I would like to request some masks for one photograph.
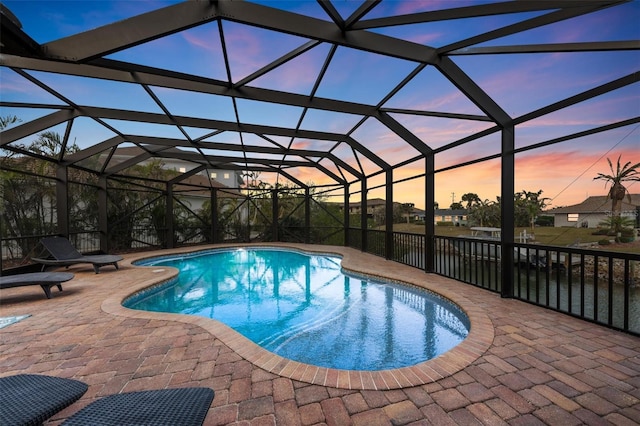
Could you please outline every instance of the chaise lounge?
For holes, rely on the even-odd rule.
[[[199,426],[203,424],[214,397],[214,392],[211,388],[199,387],[164,389],[122,393],[108,396],[98,399],[76,413],[63,422],[62,426],[120,426],[125,425],[148,426],[166,425],[179,426]]]
[[[0,425],[39,425],[80,398],[88,390],[88,385],[78,380],[33,374],[19,374],[0,378]]]
[[[51,258],[32,258],[33,261],[42,264],[42,272],[49,266],[70,266],[76,264],[88,263],[92,264],[97,275],[101,266],[112,265],[119,269],[117,262],[123,260],[123,256],[106,254],[102,255],[83,255],[76,250],[67,238],[61,237],[46,237],[41,239],[41,244],[50,254]]]
[[[67,426],[120,426],[124,425],[151,426],[161,425],[200,426],[204,421],[214,396],[213,389],[202,387],[166,389],[123,393],[107,396],[96,400],[69,417],[63,424]],[[88,385],[78,380],[41,375],[27,374],[20,374],[7,377],[0,377],[0,425],[39,425],[76,401],[87,391]]]
[[[5,276],[0,277],[0,289],[32,285],[40,285],[48,299],[51,299],[51,287],[56,286],[58,287],[59,291],[62,291],[62,287],[61,283],[68,281],[74,278],[74,274],[67,272],[37,272],[33,273],[29,273]]]

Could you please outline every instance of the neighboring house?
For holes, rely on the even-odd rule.
[[[198,173],[198,175],[204,176],[209,179],[214,180],[226,187],[233,188],[238,188],[244,183],[240,171],[216,169],[217,170],[205,170]],[[164,163],[164,168],[184,173],[194,168],[195,164],[189,161],[164,157],[159,159]],[[143,150],[138,147],[125,147],[116,149],[112,157],[111,161],[122,162],[134,157],[142,154]],[[166,151],[181,151],[177,148],[171,148]],[[144,161],[139,164],[143,165],[147,162]]]
[[[202,209],[204,202],[211,199],[211,192],[207,189],[203,189],[208,187],[222,189],[228,188],[221,183],[201,175],[196,174],[185,179],[173,187],[174,195],[179,195],[193,212]],[[237,198],[242,196],[234,188],[233,190],[223,191],[218,193],[218,199],[227,198]]]
[[[421,209],[417,208],[413,208],[411,212],[411,214],[414,220],[417,221],[424,221],[425,219],[425,211]]]
[[[369,218],[373,218],[376,212],[384,212],[386,204],[386,202],[384,199],[376,198],[375,199],[367,200],[367,215]],[[349,214],[360,214],[362,205],[361,202],[354,202],[349,204]]]
[[[463,209],[454,209],[456,210],[448,209],[436,209],[434,212],[434,221],[437,225],[438,222],[452,222],[456,226],[467,226],[467,210]]]
[[[468,222],[467,210],[463,209],[435,209],[434,214],[434,224],[438,224],[440,222],[448,222],[452,223],[456,226],[467,226]],[[414,209],[415,219],[418,220],[425,220],[425,210],[420,210]]]
[[[611,210],[612,202],[610,198],[606,196],[595,196],[589,197],[581,203],[575,205],[548,210],[545,214],[554,215],[554,227],[574,227],[597,228],[600,223],[612,214]],[[634,220],[638,227],[638,218],[640,202],[640,194],[631,194],[631,203],[627,197],[621,202],[621,215]]]
[[[196,211],[202,208],[204,202],[210,199],[210,192],[203,188],[211,187],[224,189],[225,188],[239,188],[243,181],[240,171],[221,170],[204,170],[194,175],[188,177],[173,187],[174,194],[181,195],[183,199],[192,211]],[[163,168],[170,170],[174,170],[181,173],[185,173],[194,168],[194,164],[188,161],[172,158],[159,158],[163,163]],[[138,147],[125,147],[123,148],[117,148],[112,156],[111,160],[119,164],[143,153],[142,149]],[[232,197],[234,198],[239,196],[237,189],[229,190],[219,197]],[[143,165],[148,161],[143,161],[138,164]],[[170,148],[170,150],[180,150],[177,148]]]

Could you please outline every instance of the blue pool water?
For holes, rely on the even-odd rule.
[[[447,351],[462,341],[468,335],[469,319],[457,306],[436,294],[406,285],[387,283],[342,273],[339,257],[328,255],[312,255],[297,251],[265,248],[215,250],[146,260],[137,264],[176,267],[180,272],[175,280],[134,295],[125,301],[124,306],[135,309],[196,315],[219,320],[268,350],[289,359],[322,367],[356,370],[380,370],[415,365]]]

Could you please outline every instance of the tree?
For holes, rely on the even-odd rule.
[[[113,250],[125,250],[132,247],[137,238],[137,233],[146,233],[148,228],[157,234],[158,244],[163,245],[171,238],[176,238],[165,234],[166,221],[165,212],[166,195],[164,182],[176,176],[178,171],[164,169],[164,163],[160,160],[153,160],[143,164],[138,164],[127,169],[128,175],[144,177],[144,180],[116,178],[109,179],[108,184],[107,222],[110,226],[109,233],[109,248]],[[176,205],[174,213],[179,215],[182,210]],[[146,179],[155,179],[159,182],[150,182]],[[177,226],[180,222],[175,221]]]
[[[621,156],[619,156],[617,160],[616,169],[614,170],[611,160],[606,158],[610,168],[611,174],[598,173],[594,180],[605,180],[605,188],[610,184],[611,186],[608,193],[608,197],[612,200],[612,215],[619,216],[621,215],[621,202],[625,197],[626,194],[630,203],[631,202],[631,198],[627,188],[624,186],[623,182],[640,181],[640,171],[637,170],[640,168],[640,162],[632,165],[631,162],[626,162],[622,168],[620,162]]]
[[[607,228],[615,235],[615,241],[620,242],[622,237],[625,237],[624,233],[629,233],[633,234],[634,220],[630,218],[621,216],[610,216],[600,222],[599,225],[600,226]]]
[[[414,207],[414,203],[393,203],[393,223],[401,223],[406,221],[406,223],[410,223],[411,212],[413,211]]]
[[[450,205],[450,209],[453,210],[463,210],[464,208],[463,204],[459,202],[454,202]]]
[[[498,197],[498,201],[491,201],[487,199],[478,201],[473,204],[469,210],[468,218],[471,223],[480,226],[499,227],[501,223],[500,208],[500,201]]]
[[[546,202],[548,198],[541,197],[542,190],[535,192],[523,190],[514,194],[514,218],[515,226],[520,227],[525,227],[529,226],[533,229],[535,225],[536,219],[546,206]],[[471,224],[480,226],[501,227],[501,198],[496,196],[496,201],[482,200],[475,194],[465,194],[463,197],[468,204],[468,217]]]
[[[473,205],[481,203],[482,201],[477,194],[473,193],[466,193],[461,197],[461,201],[466,202],[466,209],[469,210]]]
[[[268,209],[264,212],[263,219],[265,223],[263,226],[263,234],[265,239],[269,241],[275,241],[276,239],[273,233],[273,222],[275,221],[277,228],[277,241],[281,241],[304,242],[306,233],[305,222],[305,191],[301,188],[289,185],[277,184],[275,188],[275,194],[277,198],[277,206],[276,217],[272,217],[271,213]],[[264,200],[264,204],[272,208],[272,193],[268,192],[268,197]]]
[[[514,195],[514,205],[515,209],[514,213],[515,225],[519,227],[523,227],[530,226],[532,230],[534,229],[537,216],[543,211],[546,206],[546,202],[549,198],[542,198],[541,195],[543,191],[533,192],[524,190],[515,194]]]
[[[54,163],[36,158],[8,155],[3,160],[4,169],[0,173],[0,220],[2,224],[2,236],[14,238],[23,256],[30,254],[37,244],[37,238],[24,238],[28,236],[48,235],[56,231],[57,227],[56,211],[57,207],[56,188],[54,178],[56,172]],[[37,135],[36,139],[27,145],[20,148],[48,157],[60,157],[64,146],[59,133],[47,131]],[[0,118],[0,128],[4,128],[10,124],[20,121],[16,116]],[[76,144],[67,145],[65,152],[72,153],[80,150]]]
[[[336,203],[329,203],[322,195],[315,195],[311,201],[311,229],[310,242],[319,244],[344,245],[344,234],[343,230],[344,224],[343,213],[340,206]],[[358,224],[360,219],[359,215],[357,215]],[[351,224],[353,227],[355,224]]]
[[[14,115],[15,116],[8,116],[0,117],[0,130],[2,130],[14,123],[21,122],[21,121],[18,117]]]

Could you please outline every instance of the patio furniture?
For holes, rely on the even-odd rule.
[[[199,426],[203,423],[214,396],[214,390],[207,388],[196,387],[191,388],[165,389],[124,393],[112,395],[96,400],[67,419],[62,425],[69,426],[108,426],[133,425],[142,426],[146,425]]]
[[[92,264],[97,275],[101,266],[110,265],[114,265],[116,269],[119,269],[117,262],[123,260],[123,256],[106,254],[100,255],[83,255],[76,250],[67,238],[61,237],[46,237],[41,239],[41,243],[53,258],[32,258],[32,260],[43,265],[42,270],[44,271],[47,266],[69,266],[74,264],[87,263]]]
[[[39,425],[80,398],[88,389],[87,384],[76,380],[42,375],[21,374],[0,378],[0,425]]]
[[[40,285],[48,299],[52,298],[50,287],[57,286],[60,292],[62,291],[62,287],[61,283],[68,281],[74,278],[74,274],[67,272],[37,272],[35,273],[29,273],[5,276],[0,277],[0,289],[32,285]]]

